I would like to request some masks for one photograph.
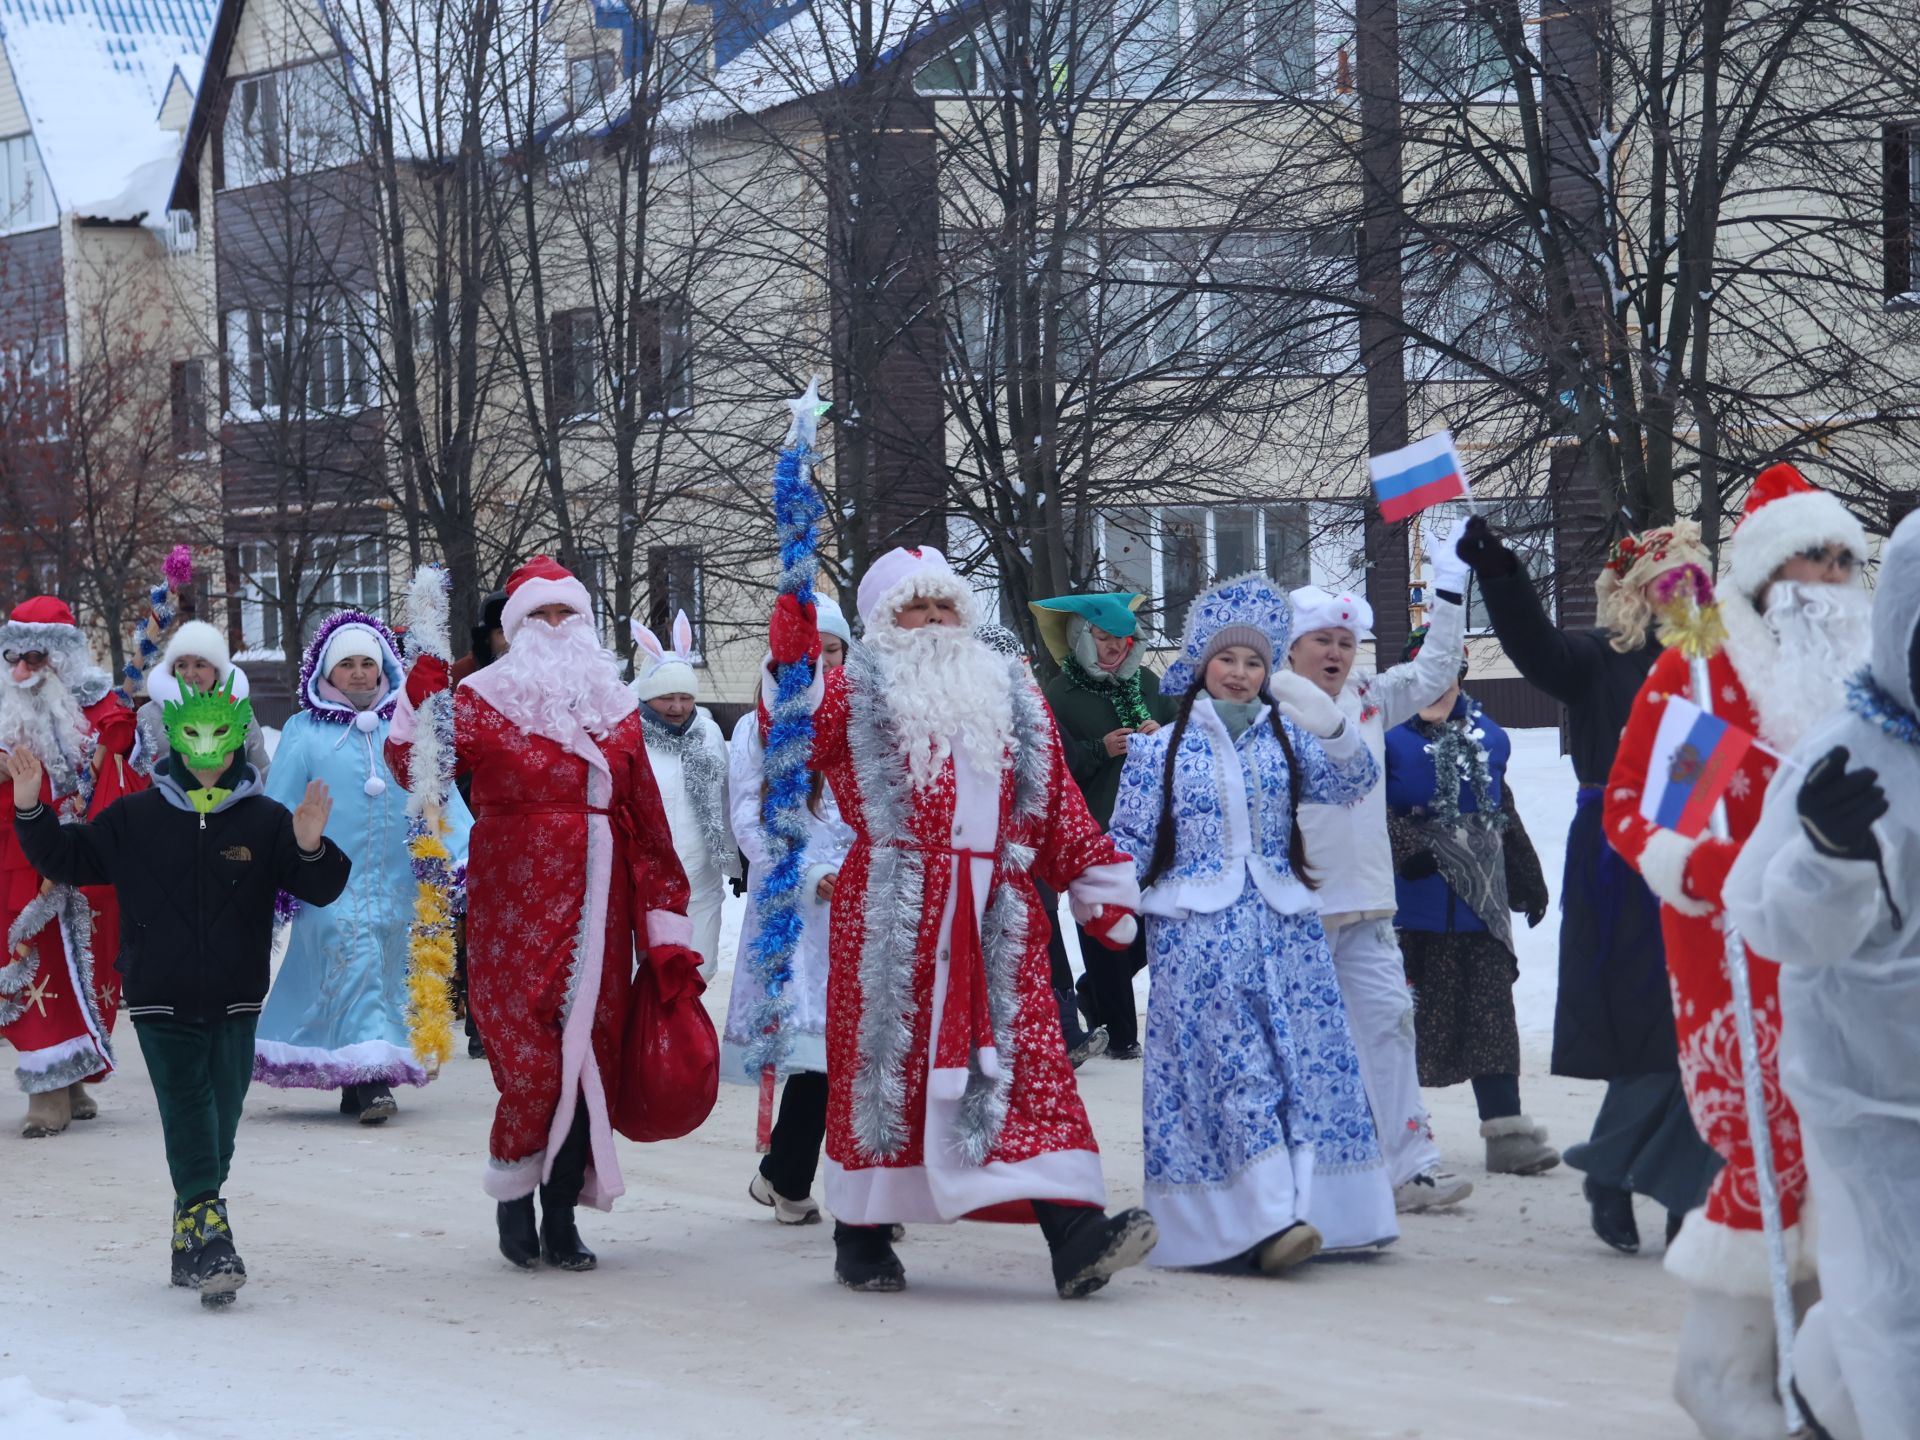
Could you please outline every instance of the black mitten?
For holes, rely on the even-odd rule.
[[[1468,519],[1463,535],[1455,548],[1459,558],[1467,563],[1476,574],[1490,576],[1510,575],[1519,567],[1518,559],[1483,517],[1476,515]]]
[[[1875,770],[1865,767],[1848,772],[1849,750],[1836,746],[1814,765],[1798,792],[1796,803],[1801,826],[1816,850],[1829,857],[1853,860],[1877,860],[1880,855],[1879,843],[1871,828],[1874,822],[1886,814],[1890,807]]]
[[[1399,873],[1401,878],[1411,881],[1423,880],[1437,874],[1439,869],[1437,860],[1430,850],[1421,850],[1411,854],[1399,865]]]

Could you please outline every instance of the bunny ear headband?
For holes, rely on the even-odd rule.
[[[656,664],[664,659],[664,651],[660,641],[650,628],[634,617],[630,619],[630,632],[636,650],[642,652],[649,662]]]
[[[683,610],[676,614],[672,628],[674,648],[668,652],[655,634],[636,619],[629,621],[637,653],[634,689],[637,697],[643,701],[671,694],[698,695],[698,677],[693,661],[691,624]]]

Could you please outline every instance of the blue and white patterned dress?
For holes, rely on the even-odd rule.
[[[1318,1227],[1328,1250],[1376,1246],[1398,1237],[1392,1193],[1316,901],[1291,868],[1289,767],[1264,705],[1236,744],[1205,693],[1196,698],[1175,762],[1171,822],[1175,827],[1175,860],[1142,899],[1152,986],[1145,1044],[1145,1199],[1161,1230],[1153,1263],[1189,1267],[1232,1260],[1300,1220]],[[1144,881],[1161,819],[1163,774],[1172,725],[1132,741],[1111,828],[1112,839],[1134,856]],[[1327,742],[1283,720],[1302,772],[1303,803],[1354,804],[1378,781],[1377,766],[1353,729]]]

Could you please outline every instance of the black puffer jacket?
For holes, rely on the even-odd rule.
[[[242,764],[228,774],[234,792],[204,818],[194,811],[175,775],[162,768],[151,789],[119,799],[91,823],[62,825],[47,806],[15,815],[15,830],[27,859],[42,876],[67,885],[114,885],[120,908],[120,970],[131,1017],[165,1017],[201,1022],[259,1011],[269,988],[275,900],[283,888],[305,904],[327,906],[344,891],[352,865],[330,839],[313,856],[301,853],[288,809],[263,794],[254,768]]]

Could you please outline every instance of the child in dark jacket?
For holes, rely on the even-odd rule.
[[[282,888],[309,906],[330,904],[346,887],[351,862],[323,833],[331,804],[325,784],[313,781],[293,813],[263,795],[259,775],[243,754],[251,707],[227,690],[206,693],[185,689],[183,701],[165,706],[170,755],[155,769],[153,788],[118,800],[91,823],[63,825],[40,800],[41,761],[22,747],[9,753],[17,835],[25,855],[45,879],[72,885],[114,884],[123,916],[119,958],[125,999],[156,1094],[175,1199],[172,1239],[172,1284],[199,1289],[204,1306],[228,1305],[246,1278],[220,1194],[228,1173],[242,1104],[252,1075],[255,1024],[269,986],[275,898]]]

